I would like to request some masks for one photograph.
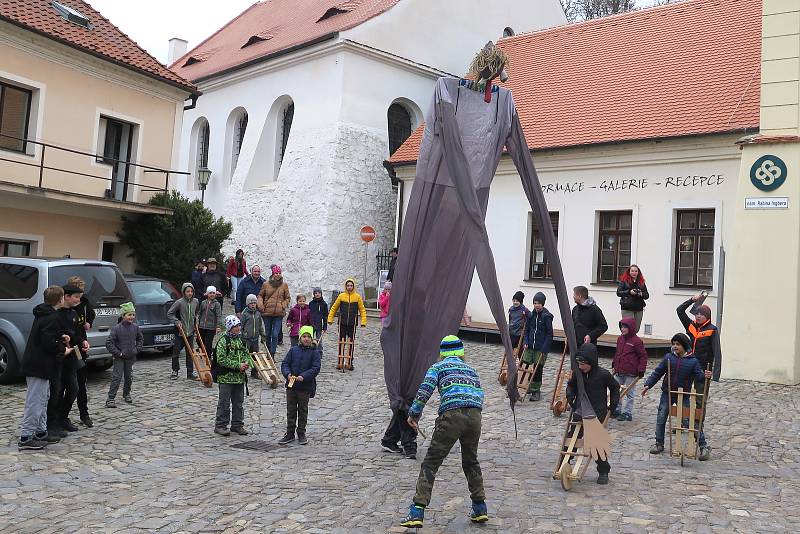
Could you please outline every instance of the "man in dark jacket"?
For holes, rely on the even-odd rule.
[[[47,408],[50,391],[50,379],[57,373],[65,354],[69,337],[63,334],[57,311],[63,304],[64,290],[58,286],[50,286],[44,292],[44,303],[38,305],[33,309],[34,319],[22,360],[21,371],[26,378],[27,390],[24,411],[20,427],[20,439],[18,443],[19,450],[40,450],[48,444],[60,441],[58,437],[50,436],[47,431]]]
[[[578,348],[585,343],[591,343],[596,345],[598,338],[609,329],[605,318],[601,310],[597,305],[592,297],[589,296],[588,289],[584,286],[576,286],[573,291],[573,298],[576,305],[572,310],[572,317],[575,328]]]
[[[217,289],[218,295],[218,300],[222,309],[224,305],[224,296],[227,292],[227,288],[228,284],[226,274],[222,271],[218,269],[218,264],[216,258],[211,257],[206,260],[207,266],[207,270],[202,276],[202,281],[201,288],[196,288],[197,293],[201,296],[201,300],[205,299],[206,290],[209,286],[213,286]]]
[[[287,444],[295,440],[295,431],[296,429],[298,443],[302,445],[307,444],[306,431],[309,399],[315,397],[316,387],[316,378],[321,368],[321,356],[314,343],[312,326],[302,326],[299,332],[299,345],[292,347],[283,360],[281,366],[282,373],[286,380],[287,410],[287,431],[285,435],[278,443]]]
[[[553,339],[553,330],[552,326],[553,316],[544,306],[546,298],[542,292],[537,292],[533,298],[533,309],[528,318],[525,330],[523,361],[529,364],[538,366],[527,391],[531,396],[530,401],[537,401],[541,399],[541,387],[543,370]]]
[[[253,265],[250,270],[250,276],[242,279],[238,284],[235,305],[235,310],[237,314],[242,312],[246,304],[246,297],[251,294],[258,296],[265,281],[261,276],[261,269],[259,265]]]
[[[619,402],[620,386],[608,370],[599,367],[597,349],[593,343],[585,343],[576,351],[576,360],[580,371],[583,375],[584,388],[594,414],[601,423],[606,421],[607,417],[616,410]],[[583,419],[577,401],[578,390],[576,377],[572,376],[568,382],[566,390],[566,396],[568,401],[573,408],[573,420]],[[610,465],[608,461],[598,458],[596,461],[598,473],[597,484],[607,484]]]
[[[689,337],[691,345],[690,350],[698,360],[705,371],[710,364],[714,381],[719,381],[722,356],[718,328],[710,322],[712,313],[710,307],[704,304],[696,307],[694,321],[687,315],[686,310],[702,296],[697,294],[677,307],[677,314]]]

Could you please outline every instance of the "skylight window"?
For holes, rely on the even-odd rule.
[[[92,29],[92,25],[87,17],[80,12],[73,8],[53,0],[52,3],[53,8],[66,20],[87,29]]]
[[[350,9],[342,9],[338,7],[331,7],[316,21],[319,22],[326,20],[333,17],[337,15],[346,13],[350,11]]]

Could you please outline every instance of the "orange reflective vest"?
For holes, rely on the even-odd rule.
[[[712,336],[716,331],[716,330],[712,328],[705,330],[700,330],[710,324],[711,320],[707,320],[706,322],[698,327],[692,322],[687,329],[693,340],[692,352],[696,351],[696,346],[698,339]]]

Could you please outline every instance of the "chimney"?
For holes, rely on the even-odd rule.
[[[176,60],[182,56],[187,52],[188,44],[186,40],[175,37],[169,40],[169,45],[168,60],[167,65],[172,65]]]

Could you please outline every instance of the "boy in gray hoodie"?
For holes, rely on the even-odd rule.
[[[139,327],[135,320],[135,306],[130,302],[120,305],[121,320],[112,330],[106,342],[106,347],[113,357],[113,365],[112,378],[106,403],[106,408],[116,408],[115,399],[120,383],[124,376],[123,397],[126,403],[132,403],[131,391],[132,381],[132,368],[138,354],[143,349],[143,336]]]
[[[181,288],[183,297],[175,301],[167,313],[168,319],[176,325],[176,339],[173,346],[172,367],[172,371],[171,380],[177,380],[180,368],[179,361],[179,356],[184,344],[179,332],[177,330],[178,325],[181,324],[185,333],[188,343],[193,348],[195,344],[195,325],[197,324],[199,312],[199,302],[194,296],[194,286],[188,282],[183,284]],[[187,351],[186,356],[187,379],[198,379],[197,374],[193,370],[193,366],[191,355]]]
[[[246,298],[246,305],[240,315],[242,330],[242,337],[246,347],[250,353],[259,352],[259,340],[263,340],[266,345],[266,334],[263,320],[260,313],[257,308],[257,296],[253,294],[249,294]],[[254,367],[251,371],[251,376],[255,378],[258,377],[257,371]]]

